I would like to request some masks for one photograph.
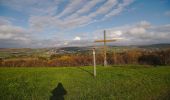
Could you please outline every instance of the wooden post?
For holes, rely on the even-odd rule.
[[[93,48],[93,57],[94,69],[94,77],[96,77],[96,63],[95,52],[95,48]]]
[[[107,56],[106,51],[107,53],[106,46],[106,31],[104,29],[104,65],[106,68],[107,64]]]

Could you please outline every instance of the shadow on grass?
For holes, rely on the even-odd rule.
[[[93,73],[80,67],[76,67],[79,69],[85,72],[86,72],[92,76],[93,76]]]
[[[57,87],[53,90],[52,90],[51,94],[52,92],[52,97],[51,95],[50,100],[64,100],[64,96],[65,94],[66,96],[67,92],[63,86],[62,83],[58,83]]]

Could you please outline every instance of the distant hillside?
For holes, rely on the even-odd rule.
[[[61,47],[63,48],[59,48],[59,50],[72,51],[81,51],[88,50],[90,48],[88,47]]]
[[[164,43],[160,44],[154,44],[148,45],[138,46],[141,48],[170,48],[170,44],[166,43],[162,44]]]
[[[137,48],[141,49],[139,48],[146,49],[155,49],[159,48],[157,49],[166,48],[170,48],[170,44],[166,43],[168,44],[163,43],[165,44],[158,44],[144,45],[135,45],[123,46],[119,46],[107,45],[108,48],[116,48],[120,50],[121,49],[129,49]],[[89,46],[85,47],[67,47],[55,48],[55,50],[56,50],[59,51],[57,50],[71,51],[77,52],[78,51],[85,51],[90,50],[94,47],[92,46]],[[97,46],[94,48],[99,49],[103,48],[101,47],[103,46]]]

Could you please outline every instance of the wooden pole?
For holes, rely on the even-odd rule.
[[[95,52],[95,48],[93,48],[93,57],[94,69],[94,77],[96,77],[96,63]]]
[[[104,29],[104,66],[107,66],[107,57],[106,50],[107,52],[106,47],[106,31]]]

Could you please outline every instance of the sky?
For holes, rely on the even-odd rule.
[[[0,48],[36,48],[55,47],[78,46],[88,46],[101,45],[93,42],[97,40],[103,39],[103,31],[106,30],[107,39],[116,39],[116,42],[109,43],[109,45],[144,45],[162,43],[170,43],[170,0],[0,0]]]

